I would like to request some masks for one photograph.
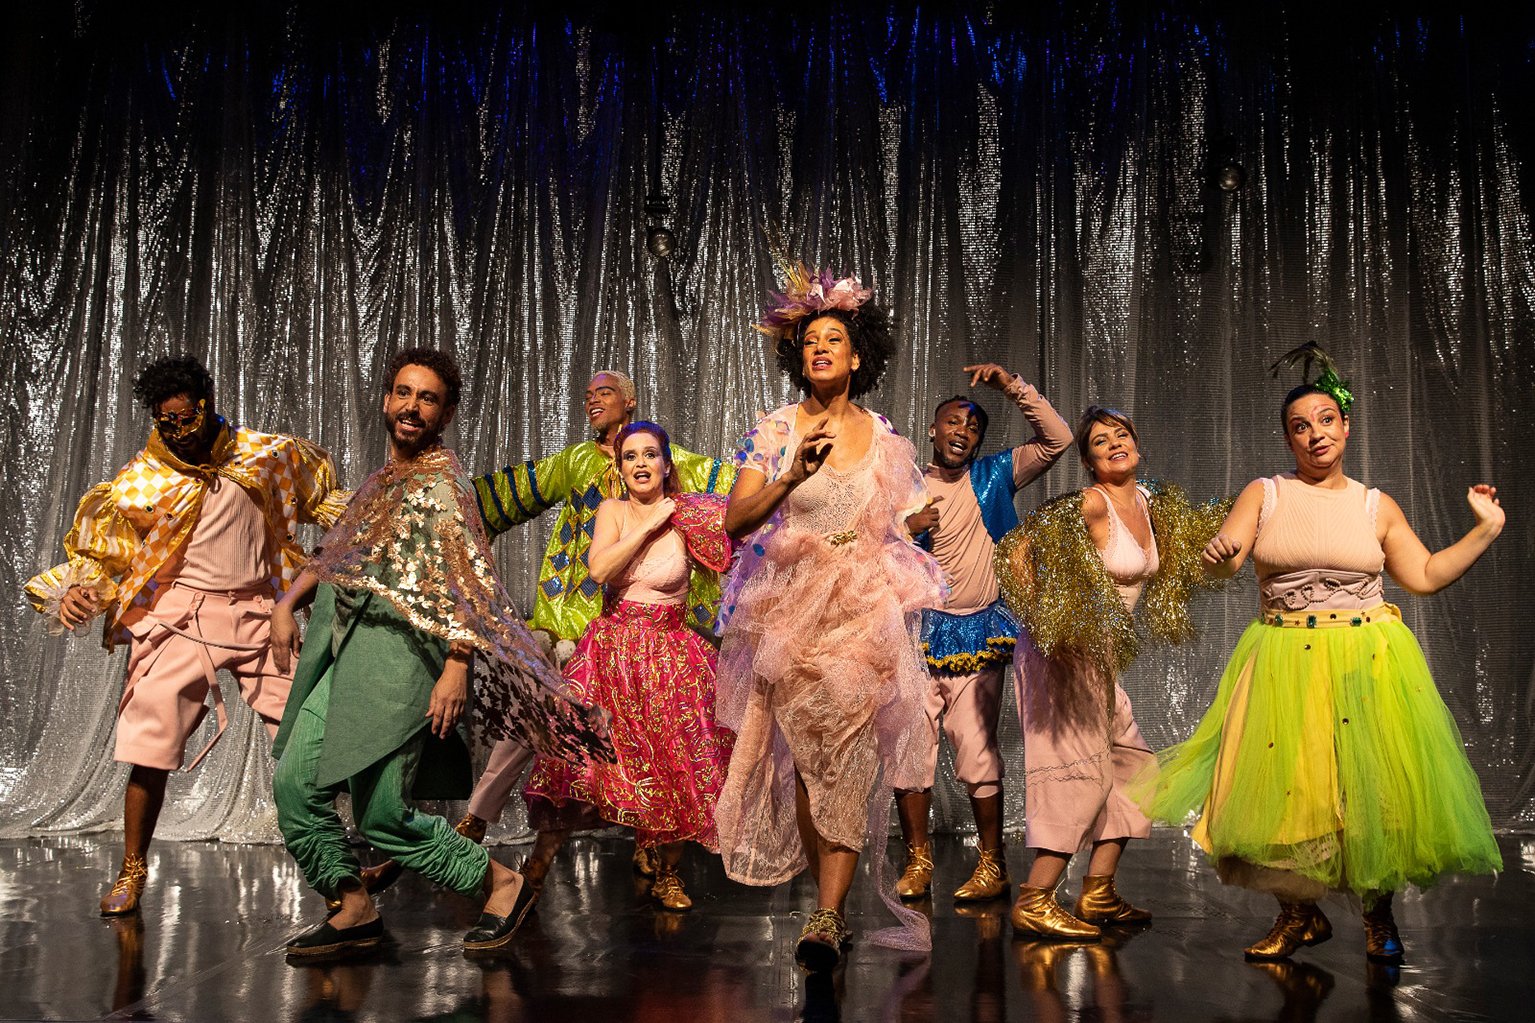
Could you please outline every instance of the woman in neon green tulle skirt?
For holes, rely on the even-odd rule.
[[[1382,569],[1412,594],[1431,594],[1459,579],[1488,547],[1505,523],[1494,488],[1478,484],[1466,494],[1477,523],[1459,542],[1431,555],[1392,499],[1343,475],[1343,458],[1349,431],[1347,390],[1326,362],[1323,377],[1289,392],[1281,413],[1296,471],[1251,483],[1203,554],[1210,574],[1229,578],[1251,552],[1260,584],[1261,615],[1243,634],[1222,677],[1214,703],[1189,740],[1160,754],[1160,773],[1142,783],[1136,795],[1152,817],[1176,823],[1199,811],[1192,835],[1211,857],[1223,882],[1274,893],[1282,908],[1271,932],[1245,951],[1249,959],[1277,959],[1330,938],[1331,926],[1315,902],[1329,890],[1355,893],[1364,903],[1367,953],[1373,960],[1400,961],[1403,948],[1391,914],[1391,894],[1405,884],[1425,885],[1444,872],[1486,873],[1501,867],[1479,783],[1463,751],[1460,735],[1434,684],[1420,647],[1382,591]]]

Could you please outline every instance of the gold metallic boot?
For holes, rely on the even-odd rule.
[[[1060,906],[1056,899],[1055,890],[1023,884],[1019,886],[1019,895],[1011,912],[1011,921],[1016,931],[1032,933],[1054,940],[1077,941],[1095,941],[1100,939],[1102,932],[1098,926],[1079,919]]]
[[[641,847],[636,845],[632,858],[633,870],[641,876],[649,878],[657,876],[659,861],[659,857],[651,847]]]
[[[1313,946],[1328,940],[1332,933],[1330,923],[1318,907],[1313,903],[1280,902],[1281,909],[1271,930],[1264,938],[1245,949],[1246,959],[1263,961],[1287,958],[1302,946]]]
[[[107,894],[100,900],[100,913],[105,916],[117,916],[135,912],[139,907],[140,898],[147,883],[147,863],[141,856],[125,855],[118,878]]]
[[[1404,957],[1404,947],[1397,929],[1391,907],[1391,896],[1389,893],[1379,899],[1372,908],[1364,912],[1363,917],[1366,938],[1367,958],[1372,961],[1388,963],[1401,963]]]
[[[904,900],[914,900],[926,897],[929,893],[934,867],[929,844],[907,846],[907,864],[895,887],[897,895]]]
[[[651,897],[664,909],[681,912],[692,909],[693,903],[687,894],[677,873],[675,866],[667,864],[657,856],[658,864],[655,879],[651,887]]]
[[[454,830],[477,844],[483,844],[488,826],[488,822],[479,818],[471,813],[466,813],[462,819],[455,824]]]
[[[551,863],[526,855],[517,870],[531,886],[536,896],[541,895],[547,875],[551,867]]]
[[[1147,925],[1151,923],[1152,914],[1127,902],[1117,893],[1113,875],[1083,875],[1082,888],[1075,910],[1075,915],[1083,920],[1096,924],[1125,925]]]
[[[1005,895],[1010,888],[1004,848],[992,849],[980,849],[978,862],[970,879],[953,893],[955,901],[980,901],[993,899]]]

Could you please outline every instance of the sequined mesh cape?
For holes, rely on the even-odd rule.
[[[602,610],[601,587],[590,578],[587,560],[597,508],[604,498],[621,496],[621,483],[611,458],[594,441],[588,440],[536,461],[506,467],[474,479],[474,496],[490,539],[519,524],[529,522],[557,504],[562,505],[541,566],[530,627],[550,631],[559,639],[575,641]],[[673,446],[673,463],[682,491],[727,494],[735,480],[735,466]],[[713,633],[719,601],[719,582],[714,572],[704,571],[693,574],[686,609],[689,626]]]
[[[193,466],[174,456],[153,429],[144,449],[111,479],[92,488],[80,501],[72,527],[63,541],[68,560],[33,577],[24,588],[34,608],[52,618],[60,632],[59,605],[66,592],[76,584],[92,592],[104,610],[103,644],[109,649],[129,638],[129,626],[148,609],[157,589],[156,576],[183,550],[197,522],[208,485],[215,476],[227,477],[249,493],[263,512],[268,533],[269,575],[274,593],[285,592],[297,576],[305,555],[295,540],[299,523],[333,524],[350,496],[339,489],[335,467],[328,453],[305,439],[232,426],[221,418],[208,464]]]
[[[1133,614],[1126,608],[1088,532],[1082,509],[1084,490],[1066,494],[1044,503],[999,543],[995,559],[1002,596],[1036,646],[1046,656],[1067,648],[1087,656],[1097,663],[1105,678],[1112,679],[1134,660],[1143,639],[1172,643],[1183,642],[1195,634],[1187,606],[1195,589],[1221,585],[1204,574],[1200,559],[1202,550],[1218,530],[1232,504],[1231,498],[1192,505],[1178,485],[1143,479],[1141,486],[1150,493],[1150,515],[1160,557],[1160,569],[1147,584]]]
[[[568,700],[558,670],[545,658],[495,574],[471,488],[454,453],[438,446],[409,461],[391,461],[368,478],[321,544],[320,552],[306,567],[324,581],[341,588],[364,591],[383,598],[414,628],[445,641],[470,643],[476,650],[474,728],[491,737],[515,739],[542,753],[573,760],[611,758],[603,713]]]

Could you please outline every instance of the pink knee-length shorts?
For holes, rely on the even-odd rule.
[[[208,714],[207,698],[211,689],[220,731],[190,766],[194,768],[228,725],[215,672],[220,669],[230,672],[239,684],[244,701],[261,717],[271,735],[282,717],[293,674],[276,669],[269,643],[270,620],[274,601],[267,587],[247,591],[213,592],[174,583],[162,588],[148,610],[127,625],[133,636],[124,691],[119,705],[115,754],[116,761],[173,771],[183,764],[187,740]]]

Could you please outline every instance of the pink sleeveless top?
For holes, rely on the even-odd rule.
[[[1314,608],[1335,609],[1371,608],[1383,602],[1384,552],[1375,532],[1379,492],[1349,478],[1342,489],[1329,489],[1303,484],[1290,473],[1263,479],[1264,499],[1253,554],[1263,610],[1298,611]]]
[[[1142,548],[1134,536],[1124,524],[1106,490],[1094,485],[1103,495],[1109,509],[1109,534],[1107,544],[1099,553],[1107,572],[1123,600],[1127,610],[1133,610],[1146,581],[1154,575],[1159,567],[1159,557],[1154,532],[1149,548]],[[1149,523],[1149,507],[1145,490],[1137,486],[1138,505],[1146,515]]]
[[[682,604],[689,590],[690,568],[686,546],[681,534],[674,528],[667,528],[651,538],[636,554],[614,585],[613,596],[618,599],[649,604]],[[626,508],[625,520],[621,528],[628,525],[628,512]]]
[[[269,583],[270,570],[267,556],[268,530],[263,510],[242,487],[229,478],[215,474],[205,493],[200,513],[178,563],[174,558],[162,573],[162,578],[200,589],[214,591],[240,591],[258,588]]]

